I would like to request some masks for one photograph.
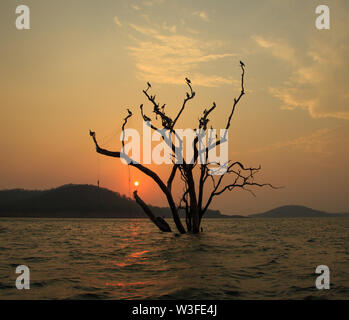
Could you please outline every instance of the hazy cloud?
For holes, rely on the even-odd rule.
[[[204,11],[197,11],[192,13],[194,14],[192,15],[197,16],[199,17],[206,22],[209,22],[209,18],[207,13]]]
[[[140,7],[139,6],[135,4],[131,4],[131,8],[135,10],[140,10]]]
[[[347,85],[349,81],[349,72],[346,67],[349,56],[349,46],[347,41],[343,41],[343,37],[338,37],[332,33],[330,38],[325,38],[313,39],[305,50],[295,49],[284,41],[268,39],[261,36],[254,36],[253,38],[260,47],[268,51],[274,56],[282,60],[286,63],[292,66],[292,70],[282,86],[277,86],[270,88],[270,92],[285,104],[281,107],[284,109],[304,108],[309,110],[310,115],[315,118],[331,117],[349,120],[349,96],[347,92]]]
[[[122,27],[122,24],[117,16],[115,16],[114,19],[115,24],[119,27]]]
[[[198,71],[201,64],[215,61],[234,56],[230,53],[215,53],[209,52],[221,44],[217,42],[205,42],[193,37],[186,35],[177,34],[175,28],[164,26],[165,32],[161,32],[157,29],[131,24],[130,26],[142,36],[141,40],[135,40],[137,44],[127,47],[135,60],[139,78],[143,80],[148,80],[154,82],[163,83],[182,84],[184,76],[190,76],[195,85],[208,86],[218,86],[222,84],[230,84],[235,83],[235,81],[217,75],[207,74]]]
[[[331,152],[328,147],[333,141],[333,137],[335,133],[335,129],[323,128],[325,129],[320,129],[309,135],[300,137],[286,141],[281,142],[273,144],[263,147],[252,150],[249,152],[268,152],[280,149],[288,148],[294,148],[300,151],[315,154],[315,153],[328,155],[332,153]]]
[[[168,26],[166,22],[164,22],[163,25],[163,29],[167,31],[169,31],[173,33],[175,33],[177,31],[177,27],[176,25]]]
[[[252,36],[252,40],[253,38],[259,46],[270,51],[270,53],[276,57],[281,59],[289,63],[295,64],[296,66],[297,62],[297,57],[294,49],[290,46],[284,41],[279,39],[276,40],[268,39],[264,37],[254,35],[256,36]]]

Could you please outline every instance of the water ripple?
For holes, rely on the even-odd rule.
[[[203,227],[205,232],[197,235],[161,233],[146,219],[17,219],[1,218],[0,237],[0,299],[349,299],[349,273],[348,269],[349,241],[347,234],[349,219],[253,219],[205,220]],[[15,268],[20,264],[29,265],[31,272],[31,290],[16,290],[15,285]],[[322,291],[315,289],[316,265],[327,264],[331,270],[331,289]]]

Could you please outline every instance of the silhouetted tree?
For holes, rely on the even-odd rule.
[[[193,161],[187,162],[183,159],[182,163],[175,162],[178,152],[177,146],[162,133],[162,139],[168,144],[172,151],[172,159],[173,163],[171,172],[166,183],[159,177],[157,173],[143,165],[130,159],[128,155],[119,151],[111,151],[101,148],[97,142],[95,132],[89,131],[95,144],[97,152],[110,157],[123,158],[130,161],[129,165],[133,166],[151,178],[160,188],[165,195],[172,213],[174,222],[179,232],[184,233],[189,232],[198,233],[203,216],[208,209],[213,199],[227,191],[231,191],[236,188],[242,188],[252,193],[254,192],[246,187],[253,186],[261,187],[266,186],[274,187],[268,183],[258,183],[254,181],[254,176],[262,167],[247,167],[239,161],[229,161],[226,165],[226,170],[220,175],[211,175],[209,166],[216,165],[208,162],[208,153],[210,149],[227,141],[226,136],[209,138],[213,143],[209,142],[203,150],[198,147],[199,139],[199,134],[196,135],[192,145],[193,149]],[[165,113],[165,105],[161,106],[156,100],[156,96],[148,93],[151,88],[149,81],[146,88],[143,92],[152,105],[155,116],[161,120],[161,126],[157,127],[150,122],[150,118],[144,113],[143,105],[140,105],[140,111],[143,119],[152,129],[162,132],[166,130],[172,135],[176,135],[175,126],[182,115],[187,103],[195,97],[190,79],[186,78],[186,83],[189,89],[181,107],[175,117],[171,117]],[[134,198],[154,224],[162,231],[168,232],[172,230],[164,219],[155,216],[134,190]],[[245,64],[240,61],[241,72],[241,90],[239,96],[234,99],[232,107],[229,112],[225,129],[229,130],[236,107],[245,93],[244,84]],[[202,115],[199,119],[197,132],[206,135],[209,116],[217,107],[214,101],[211,107],[204,110]],[[172,184],[177,173],[179,173],[184,186],[183,193],[177,206],[172,193]],[[179,216],[179,209],[185,210],[186,216],[186,230]],[[128,120],[133,114],[128,108],[128,114],[124,120],[122,127],[123,133]],[[204,194],[206,185],[209,180],[212,184],[205,198]],[[198,178],[194,178],[194,169],[199,170]],[[207,161],[198,161],[202,153]],[[223,182],[225,176],[229,178],[229,182]],[[184,142],[177,136],[182,147]],[[124,148],[124,138],[122,144]]]

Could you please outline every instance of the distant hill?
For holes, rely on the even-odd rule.
[[[135,201],[123,195],[104,188],[99,188],[93,185],[85,185],[67,184],[54,189],[44,190],[28,190],[20,189],[4,190],[0,191],[0,217],[38,217],[93,218],[143,218],[147,216]],[[156,216],[173,217],[169,208],[154,207],[150,206]],[[218,210],[208,210],[205,216],[207,218],[224,218]],[[184,212],[179,215],[184,216]]]
[[[0,190],[0,217],[27,217],[80,218],[146,218],[145,213],[134,200],[118,193],[104,188],[99,188],[93,185],[68,184],[59,187],[47,190],[26,190],[22,189]],[[311,209],[304,206],[290,205],[273,209],[263,213],[252,214],[248,216],[236,215],[223,215],[217,210],[208,210],[204,218],[292,218],[315,217],[349,217],[349,213],[339,213],[335,214]],[[161,207],[149,206],[156,216],[161,216],[168,218],[172,217],[170,209],[166,207]],[[181,217],[185,216],[183,211],[179,213]]]
[[[298,218],[321,217],[349,217],[349,214],[341,213],[329,213],[322,211],[312,209],[304,206],[292,205],[287,205],[270,210],[263,213],[252,214],[248,217],[259,218]]]

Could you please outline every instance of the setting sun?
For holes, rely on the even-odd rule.
[[[137,188],[139,185],[139,181],[135,181],[134,184]]]

